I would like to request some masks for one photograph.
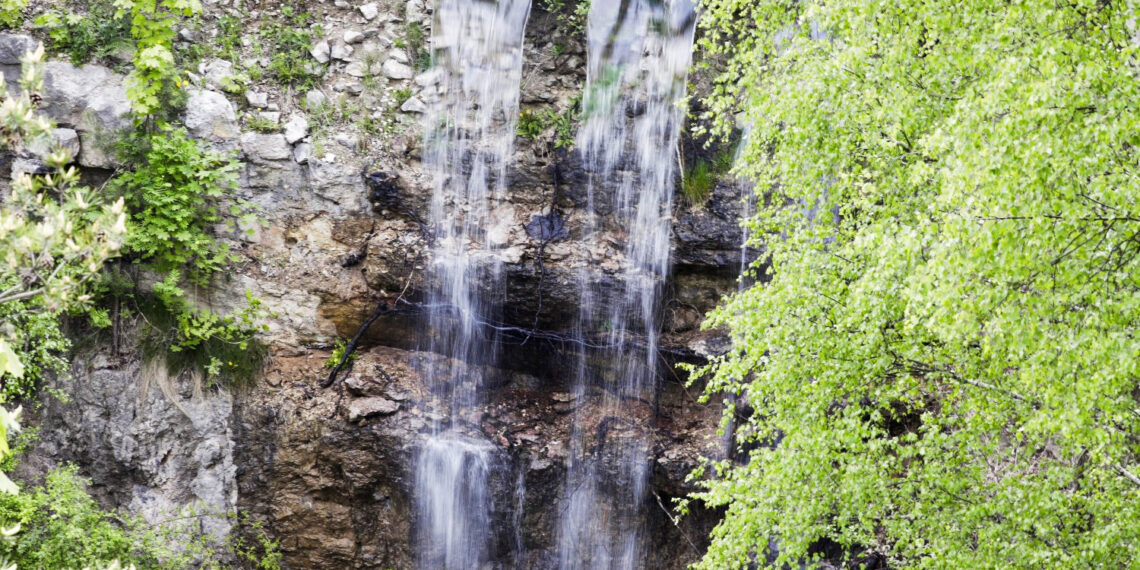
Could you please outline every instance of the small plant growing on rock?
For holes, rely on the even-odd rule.
[[[335,344],[332,353],[324,364],[325,368],[330,369],[336,368],[341,362],[344,359],[347,348],[346,342],[342,339],[338,339]],[[358,359],[359,354],[354,351],[348,355],[347,363],[351,363]]]

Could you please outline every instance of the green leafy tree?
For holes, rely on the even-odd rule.
[[[702,47],[726,66],[708,105],[716,132],[728,133],[739,110],[750,131],[739,172],[755,181],[765,204],[750,224],[753,237],[767,246],[763,283],[733,297],[712,315],[709,325],[729,328],[736,347],[701,370],[711,397],[731,396],[739,458],[705,468],[701,500],[726,511],[700,568],[743,568],[770,555],[780,563],[811,561],[824,538],[842,547],[852,565],[873,555],[897,568],[1134,568],[1140,540],[1140,339],[1140,181],[1137,177],[1140,122],[1136,15],[1126,3],[969,0],[965,2],[833,0],[704,0]]]
[[[41,175],[19,174],[12,182],[10,192],[0,204],[0,362],[1,393],[6,401],[27,396],[46,370],[58,369],[61,363],[55,355],[68,345],[58,328],[58,317],[65,311],[84,306],[90,299],[86,290],[107,259],[118,254],[127,229],[123,200],[111,205],[101,205],[89,189],[78,186],[79,175],[66,151],[55,149],[44,160],[50,173]],[[26,142],[50,136],[51,124],[34,109],[43,84],[42,47],[24,58],[20,93],[9,95],[0,105],[0,137],[9,150],[20,149]],[[6,91],[0,79],[0,92]]]

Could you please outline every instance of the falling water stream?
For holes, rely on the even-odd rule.
[[[560,569],[626,569],[643,567],[648,554],[644,547],[649,461],[649,424],[656,410],[661,294],[669,266],[671,209],[677,160],[677,146],[684,115],[678,103],[684,97],[695,25],[694,6],[690,0],[626,0],[591,3],[588,24],[588,73],[578,145],[588,174],[589,219],[585,229],[596,253],[603,242],[614,245],[614,251],[602,255],[620,257],[621,263],[613,279],[622,285],[615,290],[603,287],[596,269],[608,260],[598,259],[581,276],[583,295],[578,333],[606,348],[581,353],[575,396],[582,400],[599,400],[596,405],[584,405],[576,412],[572,461],[566,483],[565,508],[560,522],[558,549]]]
[[[439,415],[416,461],[417,526],[420,567],[435,569],[477,568],[492,557],[492,494],[487,486],[499,461],[495,447],[469,426],[471,414],[482,399],[483,371],[496,361],[498,339],[479,323],[496,320],[502,304],[501,262],[492,235],[495,208],[505,200],[507,161],[512,152],[519,101],[523,35],[530,9],[530,0],[441,0],[434,14],[432,43],[436,58],[434,73],[438,75],[437,99],[428,111],[424,163],[433,176],[431,216],[434,240],[430,270],[428,350],[451,358],[442,363],[435,361],[425,371]]]
[[[577,332],[587,349],[578,356],[575,393],[580,400],[594,402],[578,409],[557,530],[557,566],[566,569],[632,569],[646,566],[645,529],[649,467],[649,425],[656,410],[661,293],[669,266],[671,209],[685,84],[690,63],[695,20],[693,0],[599,0],[592,2],[588,20],[588,77],[577,144],[588,176],[588,210],[578,231],[599,255],[579,276],[582,294]],[[521,551],[522,542],[495,536],[492,481],[507,464],[500,452],[477,431],[472,415],[483,400],[484,371],[498,359],[498,339],[479,323],[498,322],[504,296],[499,249],[507,244],[495,243],[496,209],[503,204],[519,102],[523,38],[531,0],[441,0],[434,14],[432,43],[439,83],[427,117],[424,162],[434,179],[431,219],[434,241],[429,274],[427,350],[448,357],[425,368],[438,414],[416,460],[416,529],[421,569],[482,568],[495,557],[496,543]],[[521,511],[523,491],[520,476],[513,504],[504,508]],[[521,512],[510,518],[518,525]]]

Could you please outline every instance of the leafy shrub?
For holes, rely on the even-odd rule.
[[[194,305],[180,286],[180,273],[172,270],[165,280],[155,284],[153,294],[140,295],[138,306],[145,319],[146,329],[141,339],[143,354],[148,357],[162,355],[172,373],[177,374],[184,370],[197,370],[203,372],[209,385],[220,381],[232,386],[248,383],[257,376],[268,354],[267,348],[254,337],[257,333],[266,330],[266,325],[259,323],[268,314],[261,308],[261,302],[247,292],[247,305],[231,314],[223,315]]]
[[[232,568],[227,561],[236,559],[242,567],[275,570],[279,569],[280,554],[276,542],[267,536],[259,523],[251,522],[246,514],[224,515],[207,512],[186,514],[164,524],[152,525],[136,517],[122,515],[101,509],[86,491],[88,481],[79,476],[75,467],[70,465],[50,471],[43,485],[34,487],[18,494],[0,494],[0,523],[10,527],[18,524],[20,531],[8,540],[0,543],[0,555],[21,568],[72,568],[84,566],[101,567],[117,561],[125,565],[134,564],[138,569]],[[200,531],[193,521],[206,517],[229,518],[238,524],[231,538],[219,540]]]
[[[127,252],[162,274],[181,270],[190,282],[204,285],[212,274],[224,267],[233,259],[227,246],[211,235],[210,229],[223,221],[224,214],[236,216],[245,224],[257,223],[250,205],[232,200],[232,195],[237,186],[238,163],[233,159],[207,149],[189,137],[182,128],[170,128],[141,139],[136,137],[127,142],[143,148],[135,170],[121,175],[114,183],[114,187],[125,199],[131,213],[132,229],[127,241]]]
[[[154,537],[140,531],[143,527],[136,521],[102,511],[84,489],[84,481],[78,477],[75,467],[70,466],[50,472],[43,486],[18,494],[0,494],[0,520],[5,525],[20,524],[21,531],[12,544],[0,544],[0,553],[23,568],[67,568],[82,564],[104,564],[116,560],[145,567],[162,567],[158,555],[161,550]]]
[[[35,25],[47,30],[50,41],[47,46],[54,52],[67,55],[74,64],[79,65],[108,56],[125,47],[133,47],[130,19],[117,14],[111,2],[104,0],[91,2],[86,14],[50,10],[38,16],[35,20]]]
[[[18,27],[22,20],[23,12],[26,8],[28,4],[28,0],[0,0],[0,27],[5,28],[11,28]]]

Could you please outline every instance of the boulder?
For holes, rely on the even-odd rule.
[[[220,93],[200,89],[190,91],[184,123],[192,135],[201,139],[217,143],[231,143],[240,135],[234,107],[226,97]]]
[[[11,34],[0,34],[0,65],[20,65],[21,59],[25,53],[35,50],[39,42],[30,36]]]

